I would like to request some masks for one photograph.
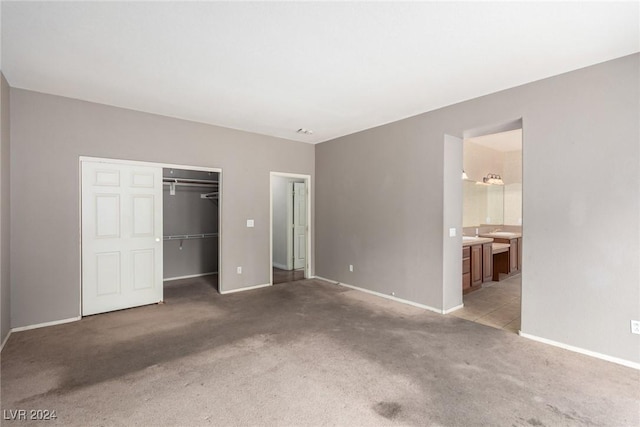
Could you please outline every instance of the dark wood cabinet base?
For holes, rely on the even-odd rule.
[[[492,276],[494,282],[520,273],[522,262],[522,238],[510,239],[504,239],[494,238],[494,243],[502,243],[509,244],[509,248],[507,251],[493,254],[493,272]]]

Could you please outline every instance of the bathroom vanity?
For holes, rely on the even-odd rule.
[[[490,233],[481,233],[479,237],[489,238],[493,239],[494,244],[500,249],[494,251],[493,258],[493,281],[500,281],[500,273],[509,276],[519,273],[522,267],[522,233],[498,231]]]

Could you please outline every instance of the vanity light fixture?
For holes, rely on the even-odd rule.
[[[504,183],[500,175],[496,174],[489,173],[486,177],[483,178],[483,183],[487,184],[500,185],[504,185]]]
[[[463,180],[467,180],[469,179],[468,176],[464,170],[462,172],[462,178]]]

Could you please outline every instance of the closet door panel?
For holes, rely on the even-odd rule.
[[[82,315],[88,315],[155,303],[162,301],[162,168],[140,165],[82,161]]]

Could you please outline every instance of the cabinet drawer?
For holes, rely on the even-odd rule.
[[[465,258],[467,259],[463,259],[462,266],[462,273],[465,274],[470,273],[471,269],[471,262],[470,258]]]
[[[463,252],[462,257],[463,259],[468,258],[470,258],[470,247],[466,246],[468,247],[463,247]]]

